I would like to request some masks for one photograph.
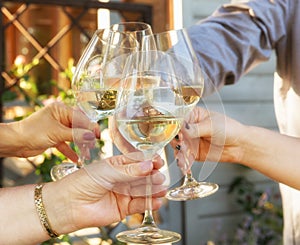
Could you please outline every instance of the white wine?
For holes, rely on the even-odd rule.
[[[126,140],[130,143],[137,149],[153,153],[158,151],[161,149],[175,137],[181,126],[184,114],[183,113],[184,102],[181,93],[178,93],[179,89],[176,77],[172,77],[172,74],[162,73],[157,74],[146,71],[143,75],[137,74],[139,75],[128,76],[124,81],[124,85],[120,99],[119,107],[116,118],[119,127],[118,128]]]
[[[76,94],[75,96],[77,101],[78,106],[86,113],[90,120],[95,121],[106,118],[114,113],[116,105],[117,94],[118,94],[120,83],[120,78],[116,77],[110,77],[103,79],[98,78],[100,77],[86,77],[81,81],[84,85],[80,89],[75,90]]]
[[[202,95],[203,91],[203,86],[199,85],[200,86],[186,86],[186,85],[182,87],[182,91],[183,97],[184,100],[187,105],[194,105],[198,103]]]
[[[115,110],[117,93],[118,91],[115,89],[98,89],[100,90],[96,90],[80,91],[77,95],[77,102],[79,106],[87,115],[91,120],[96,121],[97,121],[113,114],[114,110]]]
[[[178,118],[172,116],[160,115],[155,116],[144,116],[136,117],[129,119],[119,119],[118,122],[119,129],[122,134],[126,139],[129,142],[136,148],[142,151],[151,151],[155,152],[163,147],[173,139],[176,135],[180,129],[182,120]]]
[[[185,104],[184,109],[186,114],[187,114],[196,106],[200,99],[202,95],[203,91],[203,86],[199,85],[200,86],[186,86],[186,85],[181,88],[182,90],[183,97]]]

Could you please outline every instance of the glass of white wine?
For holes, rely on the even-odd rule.
[[[96,122],[107,117],[112,115],[115,107],[117,93],[120,87],[120,80],[127,57],[133,52],[137,51],[138,43],[134,38],[127,34],[106,29],[96,31],[90,42],[79,61],[74,74],[72,82],[72,89],[78,106],[90,119],[92,121]]]
[[[201,68],[187,33],[185,29],[179,29],[177,30],[172,30],[151,35],[144,37],[143,50],[157,50],[165,52],[172,55],[176,61],[174,63],[177,74],[178,80],[180,82],[181,88],[185,103],[185,113],[186,117],[193,110],[200,100],[203,92],[205,82],[207,77]],[[216,183],[204,182],[205,181],[199,182],[193,177],[191,168],[193,160],[191,160],[198,152],[192,152],[190,148],[188,151],[184,151],[179,144],[176,150],[181,150],[183,154],[185,165],[184,163],[183,173],[185,174],[183,184],[180,186],[170,190],[169,191],[166,196],[170,200],[179,201],[190,200],[204,197],[213,194],[218,190],[218,186]],[[183,138],[183,141],[188,141],[188,138]]]
[[[132,53],[137,51],[139,46],[138,42],[133,36],[107,28],[108,29],[100,29],[95,32],[83,53],[76,67],[72,82],[72,89],[74,94],[76,106],[93,122],[95,123],[112,115],[115,108],[117,94],[120,87],[120,80],[127,57]],[[86,159],[83,152],[87,153],[88,149],[85,145],[81,145],[81,154],[79,154],[79,159],[77,163],[67,162],[54,166],[51,170],[51,176],[53,180],[59,179],[83,166]],[[77,143],[76,132],[73,132],[75,145]]]
[[[151,160],[158,151],[159,151],[175,137],[181,127],[183,119],[183,100],[179,84],[174,69],[173,58],[165,53],[156,51],[138,52],[130,56],[126,64],[122,81],[122,87],[114,116],[120,132],[127,141],[138,150],[143,152],[146,160]],[[116,236],[119,241],[127,243],[148,244],[158,244],[175,242],[181,239],[181,235],[173,231],[161,230],[155,223],[152,213],[152,191],[151,176],[147,175],[146,200],[146,208],[142,224],[137,229],[123,231]]]

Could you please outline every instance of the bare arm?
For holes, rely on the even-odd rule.
[[[93,138],[100,137],[99,126],[91,122],[85,117],[83,113],[59,102],[55,102],[43,108],[21,121],[9,123],[0,123],[0,157],[7,157],[13,156],[20,157],[28,157],[37,155],[42,153],[50,147],[55,147],[73,161],[77,161],[77,154],[69,147],[68,142],[73,141],[73,131],[75,127],[80,129],[80,138],[84,139],[85,135],[91,135]],[[87,137],[90,141],[91,138]]]
[[[243,126],[244,135],[241,137],[240,146],[243,153],[240,160],[241,163],[260,172],[265,175],[277,181],[298,189],[300,190],[300,139],[298,138],[287,136],[263,128]]]
[[[163,186],[164,176],[156,170],[163,165],[162,159],[156,159],[156,162],[144,161],[140,162],[124,156],[116,156],[103,161],[94,163],[87,166],[87,167],[67,176],[60,181],[47,183],[43,188],[42,193],[43,201],[48,218],[53,230],[60,234],[66,234],[83,228],[104,226],[122,220],[128,215],[136,213],[143,213],[145,206],[145,201],[144,197],[145,189],[145,176],[152,172],[153,190],[153,208],[158,209],[162,203],[158,198],[164,196],[165,192],[165,187]],[[0,244],[36,244],[46,240],[50,239],[40,222],[34,203],[34,185],[27,185],[27,186],[7,188],[0,189]]]
[[[286,136],[276,132],[262,128],[244,125],[220,113],[208,111],[200,107],[196,107],[187,120],[189,127],[184,127],[181,132],[179,140],[173,140],[172,145],[177,155],[182,153],[176,150],[176,145],[185,143],[192,150],[195,145],[199,147],[193,152],[196,152],[196,159],[200,161],[214,161],[239,163],[254,169],[271,178],[277,181],[291,186],[300,190],[300,139],[294,137]]]

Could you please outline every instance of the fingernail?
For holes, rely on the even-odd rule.
[[[185,126],[186,129],[190,129],[190,127],[188,123],[186,123]]]
[[[181,149],[181,146],[180,145],[176,145],[176,149],[179,150]]]
[[[147,172],[152,169],[152,161],[142,161],[144,162],[140,162],[140,167],[143,172]]]
[[[95,139],[95,135],[91,132],[87,132],[83,134],[83,139],[86,140],[91,140]]]

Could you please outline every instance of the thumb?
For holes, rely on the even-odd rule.
[[[150,173],[153,169],[153,165],[152,160],[149,160],[140,162],[137,163],[129,164],[121,166],[121,172],[126,175],[131,176],[136,176],[134,177],[140,176],[144,176]]]
[[[151,161],[144,161],[136,163],[132,163],[123,165],[114,165],[106,161],[95,162],[92,164],[88,165],[84,168],[90,177],[97,183],[103,187],[110,190],[117,184],[129,182],[134,181],[146,176],[146,175],[150,174],[153,169],[153,165]]]
[[[196,138],[203,137],[211,135],[211,122],[209,118],[207,118],[198,123],[192,123],[186,124],[182,131],[184,135],[185,135],[190,138]]]

